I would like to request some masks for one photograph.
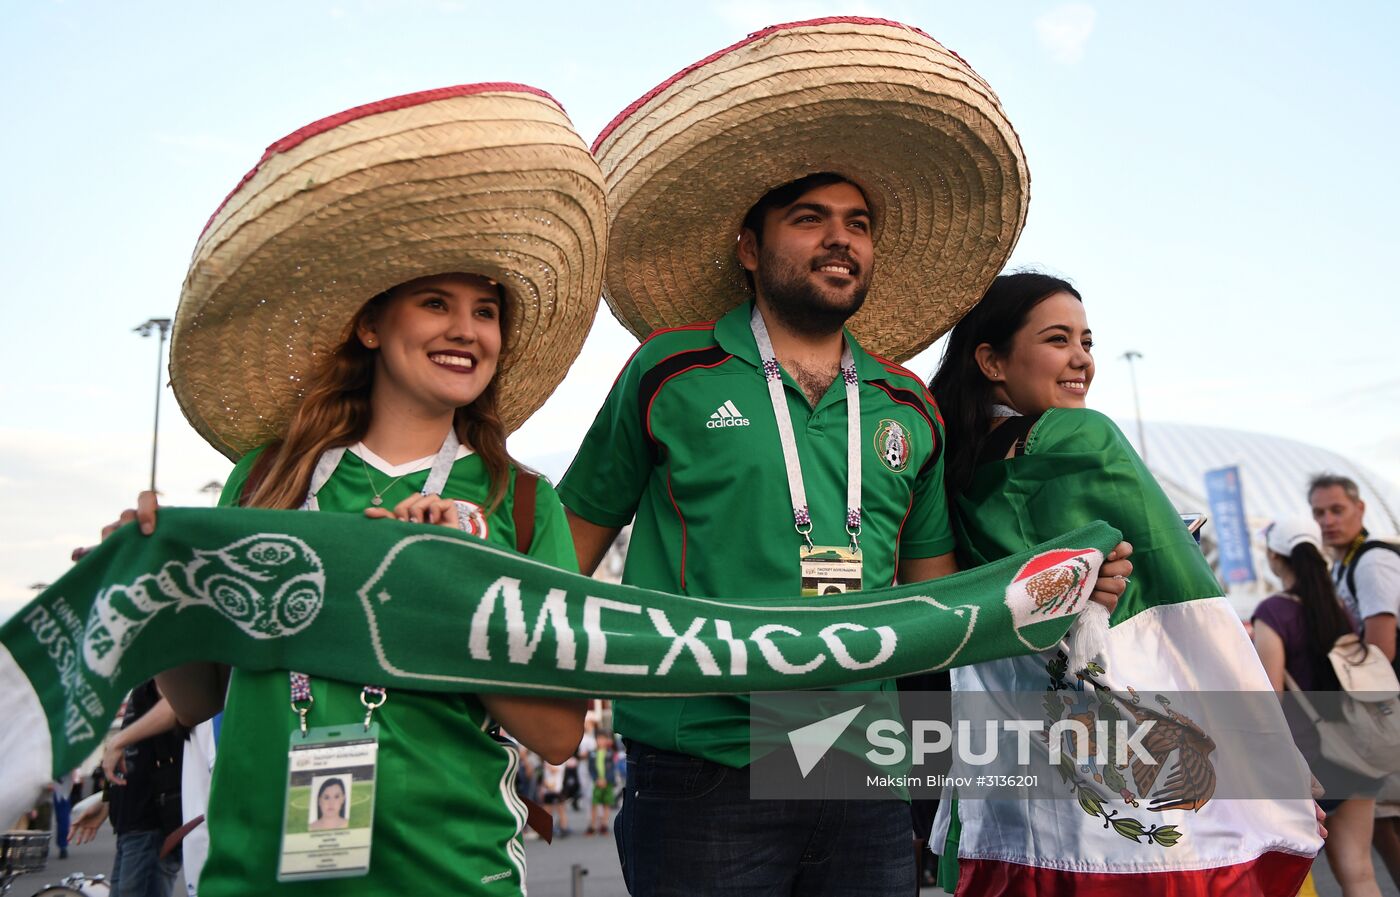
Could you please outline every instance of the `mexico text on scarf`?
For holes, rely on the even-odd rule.
[[[296,670],[323,677],[424,691],[524,693],[563,696],[668,696],[820,688],[961,665],[1043,649],[1058,643],[1088,599],[1101,564],[1120,534],[1098,522],[1017,556],[936,581],[816,598],[715,600],[678,596],[598,581],[561,571],[446,529],[341,515],[258,510],[163,509],[155,534],[146,538],[127,525],[0,628],[0,683],[9,723],[0,733],[0,755],[58,775],[84,760],[104,734],[125,691],[144,678],[187,661],[216,661],[244,668]]]

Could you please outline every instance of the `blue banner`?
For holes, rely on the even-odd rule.
[[[1249,533],[1242,496],[1241,478],[1238,465],[1206,471],[1205,483],[1218,549],[1218,562],[1221,578],[1227,585],[1253,582],[1256,578],[1253,566]]]

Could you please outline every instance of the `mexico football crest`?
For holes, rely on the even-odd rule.
[[[454,501],[457,506],[461,528],[466,532],[485,540],[489,534],[489,528],[483,508],[473,502],[458,499]]]
[[[878,455],[887,468],[896,473],[904,471],[908,464],[910,456],[910,443],[907,429],[897,421],[884,418],[875,432],[875,448]]]

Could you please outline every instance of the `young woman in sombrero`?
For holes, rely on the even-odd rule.
[[[576,569],[572,544],[555,491],[510,460],[504,438],[547,398],[579,351],[600,294],[604,218],[601,174],[562,110],[548,95],[519,85],[486,83],[426,92],[360,107],[310,125],[275,144],[214,215],[197,245],[175,322],[171,380],[185,414],[210,443],[237,461],[221,504],[348,513],[454,527],[561,568]],[[225,700],[219,669],[197,664],[162,675],[162,687],[187,723],[226,708],[208,815],[211,848],[199,885],[202,894],[335,893],[521,893],[524,885],[524,806],[514,793],[517,750],[492,736],[498,723],[529,748],[558,763],[572,754],[582,734],[583,702],[488,695],[445,696],[382,690],[373,684],[311,680],[299,674],[233,671]],[[313,829],[312,776],[333,773],[343,782],[348,824],[335,832]],[[331,750],[330,728],[378,743],[341,749],[348,759],[301,774],[288,749]],[[147,493],[137,518],[154,525],[154,500]]]

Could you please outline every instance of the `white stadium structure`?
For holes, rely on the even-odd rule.
[[[1277,585],[1270,580],[1259,533],[1271,518],[1307,514],[1306,487],[1312,476],[1325,472],[1345,475],[1357,481],[1367,508],[1367,525],[1374,536],[1400,536],[1400,489],[1336,452],[1278,436],[1221,428],[1145,421],[1146,458],[1150,469],[1180,512],[1209,512],[1205,486],[1206,471],[1231,466],[1239,466],[1245,510],[1251,532],[1255,571],[1260,581],[1230,589],[1230,600],[1243,617],[1248,617],[1256,604]],[[560,452],[527,461],[556,483],[572,458],[572,452]],[[626,542],[625,536],[609,553],[598,574],[615,582],[620,577]],[[1203,531],[1203,547],[1209,559],[1215,560],[1215,542],[1209,522]],[[1128,420],[1116,421],[1141,454],[1135,422]]]
[[[1208,512],[1205,485],[1206,471],[1231,466],[1239,466],[1245,511],[1251,529],[1255,572],[1263,578],[1256,583],[1231,589],[1230,600],[1245,617],[1276,583],[1269,582],[1259,531],[1273,518],[1309,514],[1306,496],[1307,485],[1313,476],[1324,472],[1344,475],[1356,481],[1367,506],[1366,523],[1373,536],[1400,535],[1400,489],[1338,453],[1283,437],[1230,429],[1179,424],[1144,422],[1147,464],[1180,512]],[[1120,419],[1116,422],[1142,455],[1135,422]],[[1203,531],[1203,544],[1208,556],[1214,561],[1214,542],[1209,523]]]

